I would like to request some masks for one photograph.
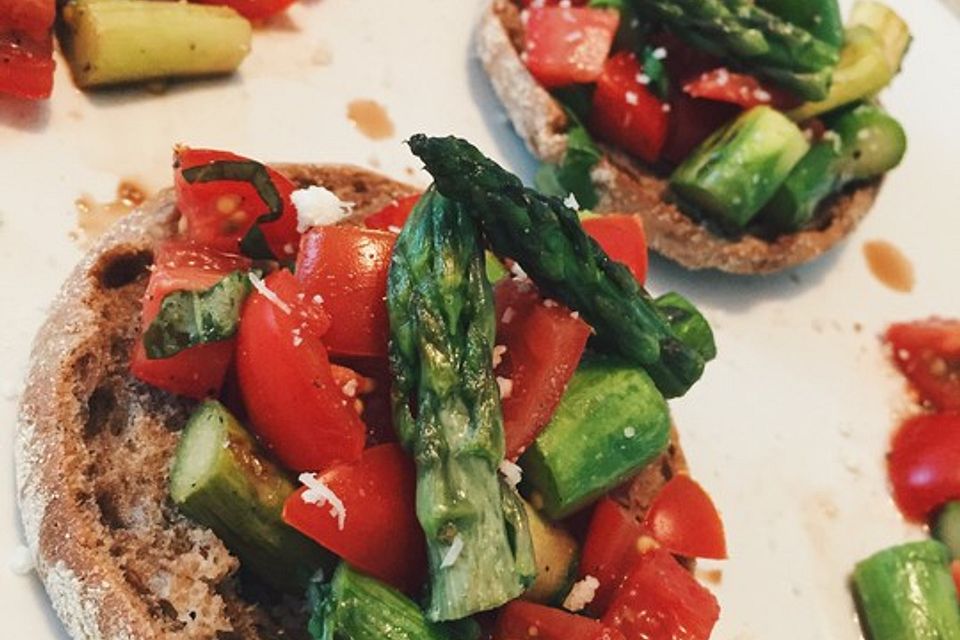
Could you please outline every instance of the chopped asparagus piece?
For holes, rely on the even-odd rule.
[[[669,292],[656,299],[655,304],[668,321],[672,329],[683,343],[697,352],[707,361],[711,360],[716,357],[717,351],[713,331],[706,319],[692,303],[681,295],[675,292]]]
[[[268,584],[283,591],[299,594],[318,570],[331,568],[333,558],[324,550],[283,522],[281,517],[284,501],[296,490],[294,486],[274,464],[260,454],[253,440],[224,406],[215,401],[207,401],[197,408],[186,425],[176,452],[170,476],[170,494],[173,501],[186,516],[212,529],[239,558],[243,567],[251,571]]]
[[[838,145],[831,141],[822,141],[812,146],[797,164],[771,200],[764,208],[757,222],[779,232],[791,232],[800,229],[813,220],[816,210],[821,202],[838,188],[837,162],[841,156]]]
[[[871,104],[862,104],[827,119],[827,124],[841,139],[841,155],[837,163],[837,170],[844,185],[851,181],[868,179],[882,174],[897,166],[905,154],[907,142],[905,133],[901,125],[881,108]]]
[[[520,459],[525,479],[543,498],[545,514],[554,519],[562,518],[578,510],[635,473],[666,449],[669,439],[670,420],[666,402],[643,370],[610,358],[590,358],[583,361],[571,380],[551,421]]]
[[[469,620],[453,625],[430,623],[416,604],[398,591],[387,585],[356,571],[345,563],[340,563],[330,583],[311,587],[308,596],[311,613],[309,631],[314,640],[476,640],[479,636],[479,628]]]
[[[904,57],[912,40],[909,27],[903,19],[894,11],[882,3],[871,0],[858,0],[853,9],[850,20],[850,28],[862,26],[871,29],[878,37],[883,45],[889,67],[895,72],[899,72]]]
[[[843,43],[844,29],[838,0],[758,0],[757,4],[761,7],[798,26],[808,31],[815,37],[839,49]]]
[[[684,203],[692,205],[704,214],[729,227],[743,228],[773,196],[795,166],[810,148],[801,130],[782,114],[767,106],[757,106],[742,114],[730,124],[715,133],[698,147],[673,173],[670,180],[671,187]]]
[[[960,608],[957,601],[957,592],[948,568],[949,552],[940,542],[930,540],[905,544],[882,551],[857,564],[853,574],[853,585],[858,601],[862,625],[872,640],[960,640]]]
[[[937,514],[931,528],[931,532],[935,538],[946,545],[950,552],[952,559],[960,559],[960,501],[952,501],[944,505]]]
[[[67,36],[62,40],[76,83],[82,88],[166,78],[229,73],[236,69],[250,50],[251,24],[229,7],[145,0],[73,0],[62,9]]]

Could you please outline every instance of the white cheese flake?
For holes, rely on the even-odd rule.
[[[463,550],[464,546],[464,542],[460,534],[457,534],[448,548],[443,557],[440,565],[440,569],[445,569],[451,567],[455,564]]]
[[[290,306],[280,299],[275,292],[271,290],[255,272],[251,271],[248,275],[249,280],[255,289],[270,302],[276,306],[284,313],[288,315],[292,313]]]
[[[627,439],[631,439],[635,437],[636,433],[636,428],[631,426],[624,428],[623,434]]]
[[[509,268],[510,272],[517,278],[521,279],[525,279],[528,277],[526,273],[520,265],[516,262],[512,262]]]
[[[499,388],[499,394],[501,399],[507,399],[511,397],[513,388],[513,383],[511,379],[499,376],[495,377]]]
[[[505,459],[499,464],[498,469],[499,473],[503,476],[506,482],[510,487],[515,489],[518,486],[522,479],[522,468],[514,462]]]
[[[495,345],[492,351],[492,365],[495,369],[497,367],[501,364],[503,357],[507,351],[507,347],[504,345]]]
[[[322,305],[324,302],[322,295],[318,294],[314,294],[311,300],[313,304],[318,305]]]
[[[345,383],[342,387],[342,390],[345,395],[352,398],[356,396],[358,389],[358,381],[352,378]]]
[[[8,560],[8,566],[11,571],[17,575],[22,576],[28,575],[34,570],[35,566],[34,559],[28,547],[19,544],[11,553]]]
[[[330,504],[329,515],[336,519],[339,531],[344,529],[346,516],[346,508],[342,500],[313,473],[301,473],[298,479],[308,489],[302,493],[301,498],[305,503],[314,504],[321,507]]]
[[[639,73],[636,77],[637,82],[642,85],[650,85],[651,79],[647,74],[643,73]]]
[[[592,602],[600,585],[599,580],[592,575],[588,575],[574,584],[562,605],[564,609],[573,612],[578,612],[583,610],[586,606]]]
[[[298,189],[291,194],[291,199],[297,212],[297,230],[302,233],[313,226],[336,224],[352,213],[354,203],[344,202],[328,189],[318,186],[311,186],[304,189]]]
[[[627,91],[625,95],[625,99],[628,104],[635,106],[639,104],[639,96],[636,92],[632,91]]]
[[[580,207],[579,203],[574,193],[569,193],[564,200],[563,203],[566,207],[579,211]]]
[[[667,58],[667,50],[663,47],[658,47],[652,51],[652,55],[655,59],[659,60],[663,60]]]

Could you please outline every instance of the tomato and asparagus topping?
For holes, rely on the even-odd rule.
[[[280,591],[309,594],[310,632],[317,639],[460,640],[543,637],[626,640],[648,636],[706,638],[716,619],[716,601],[678,561],[678,556],[725,557],[723,528],[713,504],[696,482],[681,474],[663,486],[646,512],[616,502],[620,486],[665,454],[671,436],[666,397],[685,393],[716,353],[711,327],[695,306],[675,292],[654,299],[643,287],[647,263],[642,224],[630,216],[595,217],[531,190],[463,140],[417,136],[410,143],[437,181],[426,192],[399,199],[360,223],[348,205],[320,186],[301,189],[264,164],[225,152],[179,148],[175,166],[178,206],[186,222],[181,237],[157,247],[131,364],[133,375],[166,391],[201,399],[181,436],[170,475],[171,497],[182,513],[214,531],[240,559],[244,574]],[[596,506],[586,534],[565,519]]]
[[[876,103],[875,95],[890,83],[899,70],[910,41],[909,28],[895,12],[874,0],[859,0],[844,27],[837,0],[769,0],[753,3],[737,3],[724,0],[624,0],[571,7],[548,3],[521,3],[524,31],[522,58],[530,72],[566,109],[569,123],[566,154],[558,163],[546,163],[538,174],[538,186],[556,196],[574,195],[579,203],[590,208],[599,202],[591,173],[604,160],[595,139],[633,155],[669,181],[668,197],[693,219],[711,221],[721,233],[733,236],[750,233],[768,237],[820,225],[819,206],[852,184],[862,184],[898,166],[905,152],[906,139],[901,126]]]

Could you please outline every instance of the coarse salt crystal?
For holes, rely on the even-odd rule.
[[[558,306],[558,303],[552,299],[546,298],[543,302],[543,306],[547,308],[554,308]]]
[[[516,488],[522,480],[522,468],[515,463],[509,460],[502,460],[498,467],[499,473],[503,476],[507,484],[512,488]]]

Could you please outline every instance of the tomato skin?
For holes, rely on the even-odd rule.
[[[52,26],[56,15],[56,0],[0,0],[0,30],[8,29],[26,32],[36,36],[44,35]]]
[[[687,475],[681,474],[675,476],[658,492],[644,518],[644,526],[662,547],[675,554],[690,557],[717,559],[726,559],[727,553],[723,523],[710,497],[698,483]]]
[[[904,422],[894,436],[887,462],[894,500],[905,517],[911,520],[921,522],[936,509],[949,500],[960,499],[960,414],[954,413],[917,415]]]
[[[619,631],[607,627],[595,620],[558,609],[521,600],[514,600],[505,605],[499,615],[493,635],[493,640],[529,640],[534,637],[540,640],[624,640],[624,636]]]
[[[734,104],[746,109],[761,105],[770,105],[779,110],[786,110],[797,106],[802,102],[790,94],[776,88],[764,85],[755,77],[747,74],[732,72],[724,67],[719,67],[703,73],[694,79],[684,84],[683,91],[694,98],[700,98]]]
[[[605,214],[601,216],[587,218],[582,221],[583,228],[601,247],[613,259],[626,265],[640,284],[645,283],[648,266],[648,255],[646,238],[642,220],[639,216],[624,214]]]
[[[616,594],[609,608],[600,621],[619,630],[628,638],[647,638],[659,640],[708,640],[719,615],[720,609],[715,597],[705,588],[664,549],[657,549],[644,553],[636,562]]]
[[[735,117],[741,110],[738,106],[726,103],[703,99],[695,99],[682,92],[678,92],[671,96],[670,102],[671,108],[668,131],[662,152],[662,158],[673,164],[680,164],[699,145],[709,136]]]
[[[244,305],[237,337],[237,375],[242,396],[249,415],[252,430],[285,466],[296,471],[319,471],[334,463],[355,461],[361,456],[365,440],[365,428],[356,411],[353,401],[335,381],[326,350],[318,334],[318,323],[305,309],[319,306],[306,295],[301,302],[299,284],[289,271],[281,270],[270,275],[264,282],[292,311],[289,315],[259,292],[253,292]]]
[[[221,161],[249,161],[249,159],[229,152],[209,149],[196,149],[181,147],[176,150],[174,178],[178,208],[187,221],[187,237],[225,251],[238,252],[241,241],[260,215],[267,213],[267,206],[249,183],[234,181],[221,181],[189,184],[182,176],[182,170]],[[297,212],[289,196],[297,188],[294,183],[271,168],[266,168],[283,201],[283,213],[278,220],[260,226],[270,249],[279,260],[286,260],[295,257],[300,235],[297,231]]]
[[[379,211],[364,218],[364,225],[368,228],[398,233],[403,227],[413,208],[419,200],[422,194],[414,194],[397,199]]]
[[[250,261],[244,257],[222,253],[190,242],[172,241],[160,246],[155,253],[154,264],[143,300],[142,317],[142,331],[146,331],[158,314],[165,296],[177,290],[198,291],[209,288],[231,272],[250,268]],[[152,385],[173,393],[199,399],[217,394],[222,385],[233,355],[235,340],[231,339],[189,348],[169,358],[148,359],[141,338],[136,341],[131,358],[131,374]]]
[[[608,59],[597,82],[590,119],[590,128],[598,137],[635,155],[647,162],[655,162],[660,155],[666,136],[668,124],[668,106],[655,96],[646,85],[640,83],[638,78],[644,70],[631,52],[622,52]]]
[[[917,390],[922,399],[940,410],[960,411],[960,321],[933,318],[923,321],[890,325],[885,336],[886,342],[891,345],[894,362]]]
[[[524,60],[529,71],[542,86],[549,88],[578,83],[588,83],[597,80],[604,68],[604,63],[610,51],[619,23],[619,12],[602,9],[545,6],[529,8],[524,30]]]
[[[628,571],[639,556],[638,541],[645,533],[643,528],[630,513],[610,497],[604,497],[597,504],[593,511],[583,547],[578,574],[581,579],[588,575],[595,577],[600,582],[594,597],[587,607],[587,612],[593,615],[600,615],[605,612],[612,598],[626,577]]]
[[[541,296],[529,281],[507,278],[497,285],[494,292],[497,315],[497,344],[507,348],[495,373],[512,381],[512,390],[509,396],[502,399],[507,458],[513,460],[519,456],[549,421],[580,360],[590,333],[590,326],[563,305],[546,306]]]
[[[37,100],[49,98],[52,92],[55,65],[52,55],[52,34],[44,32],[32,36],[22,32],[4,32],[0,29],[0,93],[5,93],[19,98]]]
[[[334,465],[319,475],[319,479],[336,494],[344,504],[346,511],[343,530],[339,529],[337,520],[329,514],[329,507],[303,502],[302,495],[306,488],[298,490],[286,500],[283,513],[284,521],[363,572],[408,593],[415,593],[424,581],[427,565],[425,538],[415,511],[416,473],[414,462],[399,444],[385,444],[366,449],[358,461]]]
[[[273,16],[287,9],[296,0],[195,0],[204,4],[222,5],[232,8],[249,20],[256,21],[264,20]]]
[[[350,226],[321,226],[310,229],[302,238],[297,264],[296,275],[308,296],[321,295],[325,308],[332,318],[332,324],[323,341],[332,355],[351,356],[386,357],[389,332],[386,302],[387,277],[396,234]]]

